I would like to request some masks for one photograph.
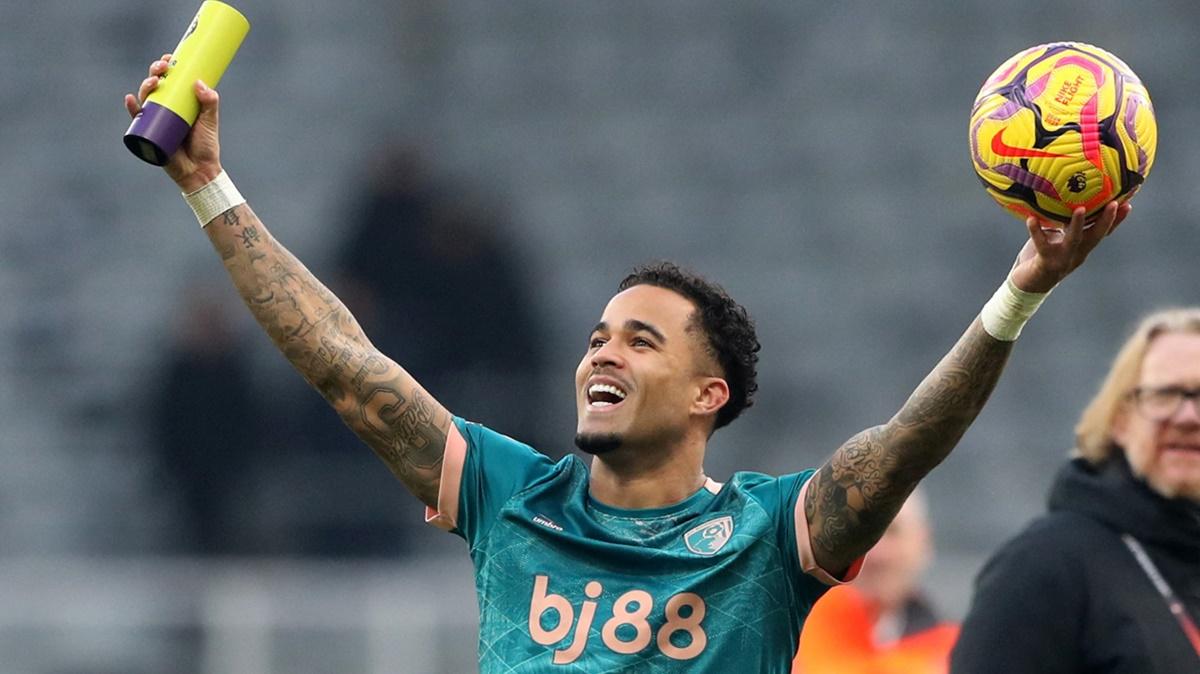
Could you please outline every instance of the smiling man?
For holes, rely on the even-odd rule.
[[[401,367],[374,347],[341,302],[273,237],[235,188],[219,162],[217,92],[197,82],[201,114],[181,149],[164,168],[185,196],[247,306],[284,355],[427,508],[427,519],[464,537],[474,562],[480,607],[480,665],[482,672],[788,672],[804,617],[828,584],[850,579],[919,480],[948,454],[985,403],[1022,327],[1043,299],[1128,214],[1128,206],[1109,203],[1094,227],[1085,229],[1082,207],[1060,237],[1048,235],[1034,220],[1026,223],[1031,236],[1007,279],[954,346],[891,420],[850,437],[821,468],[778,476],[739,472],[722,485],[704,473],[704,458],[709,437],[751,405],[759,344],[747,313],[718,286],[667,263],[639,269],[623,281],[588,338],[575,380],[578,415],[576,442],[591,461],[570,455],[555,464],[533,448],[450,414]],[[168,55],[153,63],[137,94],[124,101],[133,116],[167,69]]]
[[[1011,674],[1168,674],[1200,671],[1200,478],[1200,308],[1160,311],[1146,317],[1120,350],[1107,377],[1077,424],[1077,456],[1061,470],[1051,490],[1048,514],[1035,521],[993,557],[979,574],[974,601],[953,656],[953,672]]]

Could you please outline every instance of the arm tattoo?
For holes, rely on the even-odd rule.
[[[402,368],[374,348],[346,307],[273,237],[245,203],[223,213],[222,225],[205,228],[242,298],[264,330],[302,376],[327,399],[347,425],[382,459],[391,471],[427,505],[436,506],[443,454],[451,415]]]
[[[383,441],[385,451],[390,449],[390,455],[383,458],[390,464],[399,463],[417,469],[429,470],[440,468],[446,433],[435,422],[436,411],[428,396],[418,389],[413,391],[411,401],[407,401],[399,392],[391,388],[379,387],[368,394],[359,410],[361,424]],[[373,405],[377,407],[377,411],[369,413]]]
[[[245,247],[249,248],[253,248],[260,238],[257,229],[254,227],[250,226],[244,228],[239,235]]]
[[[919,480],[946,457],[981,410],[999,378],[1013,343],[998,341],[986,333],[977,318],[951,350],[917,388],[899,412],[887,424],[862,431],[843,444],[813,477],[804,502],[815,559],[829,572],[843,572],[878,540]]]

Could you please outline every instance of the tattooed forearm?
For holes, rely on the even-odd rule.
[[[375,387],[364,396],[356,396],[353,411],[339,411],[350,427],[363,437],[394,474],[409,486],[422,501],[432,506],[436,504],[437,491],[449,423],[449,414],[418,387],[412,387],[407,396],[391,386],[382,384]]]
[[[826,570],[842,572],[878,540],[919,480],[946,457],[981,410],[999,378],[1013,344],[996,340],[986,333],[977,319],[951,350],[917,388],[899,412],[887,424],[860,432],[841,446],[813,478],[804,502],[815,558]]]
[[[342,302],[313,276],[306,267],[272,237],[250,208],[243,204],[228,211],[205,229],[243,299],[266,333],[304,378],[326,398],[344,420],[418,497],[428,505],[436,505],[442,457],[451,415],[424,391],[402,368],[376,350]]]
[[[239,237],[242,241],[244,246],[248,248],[253,248],[260,239],[257,229],[251,226],[243,229],[239,235]]]

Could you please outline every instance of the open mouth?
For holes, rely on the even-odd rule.
[[[596,410],[613,408],[623,402],[627,395],[625,391],[615,385],[606,383],[596,383],[590,385],[587,390],[587,404],[590,409]]]

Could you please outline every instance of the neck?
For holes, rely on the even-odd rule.
[[[703,487],[707,479],[702,466],[704,442],[686,444],[674,450],[664,452],[644,451],[623,447],[611,453],[593,457],[588,490],[593,498],[607,505],[627,509],[663,508],[682,501]]]

